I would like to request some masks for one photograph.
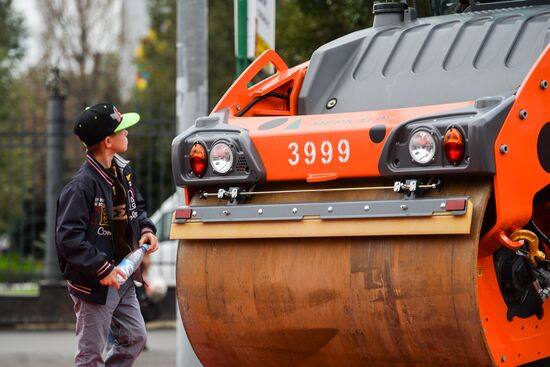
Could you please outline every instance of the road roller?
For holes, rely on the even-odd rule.
[[[175,210],[170,237],[179,240],[176,273],[179,310],[192,348],[205,366],[550,366],[550,47],[550,3],[526,0],[489,2],[431,2],[435,16],[421,17],[404,2],[375,3],[373,26],[335,40],[318,48],[307,62],[291,68],[271,49],[262,54],[240,75],[208,116],[199,118],[172,142],[173,177],[187,199]],[[270,65],[276,72],[256,83],[257,76]]]

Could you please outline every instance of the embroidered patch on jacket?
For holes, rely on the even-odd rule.
[[[91,219],[91,224],[100,226],[105,227],[109,226],[109,222],[105,202],[103,198],[95,198],[94,201],[94,212]]]

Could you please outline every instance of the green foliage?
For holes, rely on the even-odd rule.
[[[277,13],[276,36],[277,51],[289,66],[293,66],[305,61],[309,60],[313,51],[322,45],[354,31],[362,29],[372,24],[372,0],[286,0],[278,3]]]
[[[0,121],[0,201],[5,205],[0,205],[0,237],[7,236],[11,245],[8,251],[23,255],[43,256],[45,221],[45,196],[46,129],[45,123],[41,123],[46,117],[46,109],[47,93],[44,82],[46,73],[46,67],[35,67],[18,76],[12,84],[8,94],[4,96],[3,103],[10,103],[10,106],[3,109],[4,113]]]
[[[19,230],[17,225],[25,216],[24,205],[30,201],[32,196],[32,172],[30,172],[33,158],[32,151],[24,146],[24,144],[29,144],[30,139],[15,132],[9,131],[0,135],[0,144],[9,148],[0,150],[0,201],[4,204],[0,206],[0,234],[8,231],[12,234]],[[20,119],[4,121],[2,124],[8,128],[18,129],[17,123],[21,123]],[[14,118],[12,114],[11,119]]]
[[[22,39],[25,34],[22,17],[13,10],[11,0],[0,0],[0,29],[2,30],[0,33],[0,94],[5,95],[11,83],[12,71],[16,61],[20,59],[24,53],[22,46]]]
[[[313,52],[322,45],[350,33],[372,26],[373,18],[373,0],[283,0],[277,2],[276,45],[277,51],[289,66],[293,66],[310,59]],[[428,15],[428,1],[418,0],[420,14],[424,16]],[[409,0],[409,5],[413,5],[412,0]]]
[[[44,265],[42,261],[37,261],[31,257],[24,257],[14,253],[4,253],[0,255],[0,282],[13,282],[15,281],[20,282],[32,280],[36,279],[40,279],[44,271]]]
[[[19,283],[21,281],[17,279],[14,281],[18,283],[10,283],[6,284],[6,283],[1,284],[0,289],[0,297],[35,297],[39,296],[40,292],[39,284],[35,282],[33,283]]]
[[[176,72],[176,38],[177,24],[176,16],[177,12],[175,0],[149,0],[149,11],[151,22],[151,27],[147,35],[141,40],[135,55],[135,59],[139,72],[139,79],[134,91],[132,104],[145,119],[162,117],[171,119],[175,119],[175,102],[176,94],[175,90]]]
[[[20,176],[21,171],[30,158],[26,151],[16,144],[23,138],[16,135],[22,121],[17,118],[23,89],[14,81],[14,70],[16,63],[24,54],[22,43],[25,33],[22,17],[13,10],[11,0],[0,0],[0,52],[0,104],[0,145],[10,147],[0,151],[0,202],[4,204],[0,206],[0,234],[8,230],[9,223],[16,217],[21,215],[21,207],[17,204],[25,199],[26,190],[29,186],[28,182],[23,181],[16,185],[14,183]]]
[[[145,118],[162,116],[168,118],[175,118],[175,98],[176,64],[177,54],[175,46],[177,26],[176,22],[177,6],[177,0],[150,0],[149,5],[151,20],[151,28],[147,36],[142,39],[136,53],[135,61],[138,67],[138,75],[132,101],[135,106]],[[225,0],[208,0],[208,55],[209,59],[208,72],[209,77],[208,86],[209,93],[208,100],[208,109],[211,110],[235,79],[235,66],[233,24],[233,2]]]
[[[208,103],[209,110],[213,110],[212,109],[235,80],[236,64],[234,44],[234,32],[233,1],[221,0],[210,0],[208,14],[208,56],[209,60],[208,71],[209,80],[208,85],[209,92]]]
[[[2,30],[0,33],[0,95],[5,96],[9,90],[12,84],[13,70],[16,62],[23,56],[24,52],[22,45],[22,41],[25,34],[22,17],[13,10],[11,0],[0,0],[0,29]],[[0,112],[5,113],[5,109],[8,104],[0,99]]]

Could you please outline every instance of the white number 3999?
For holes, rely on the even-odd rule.
[[[303,154],[303,160],[306,165],[313,165],[318,159],[318,150],[314,142],[308,141],[304,145],[301,151],[299,144],[295,142],[291,142],[288,146],[291,156],[288,160],[289,164],[293,166],[299,164],[301,160],[301,154]],[[334,151],[332,143],[328,140],[324,140],[320,146],[319,152],[321,164],[330,164],[334,157]],[[338,162],[345,163],[350,159],[350,145],[347,139],[340,139],[337,144]]]

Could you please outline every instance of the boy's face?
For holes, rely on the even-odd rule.
[[[128,141],[127,137],[128,133],[127,130],[122,130],[118,132],[111,135],[110,134],[111,149],[116,153],[123,153],[127,151],[128,145]]]

